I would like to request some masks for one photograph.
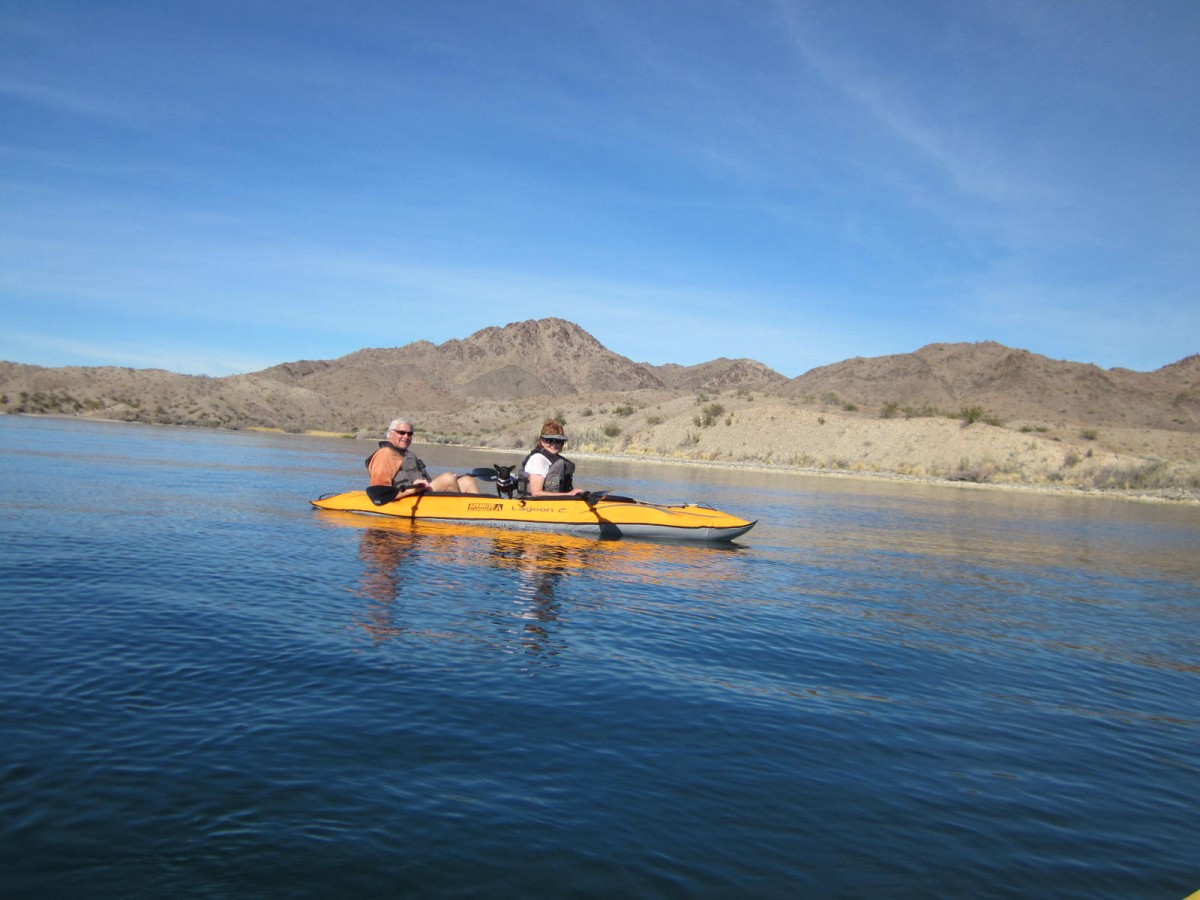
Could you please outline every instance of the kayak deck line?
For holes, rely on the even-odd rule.
[[[412,520],[427,520],[458,524],[485,525],[521,530],[554,531],[607,538],[636,537],[718,542],[731,541],[749,531],[756,523],[698,504],[665,505],[645,503],[628,498],[511,498],[428,492],[376,505],[363,490],[321,496],[309,503],[317,508]]]

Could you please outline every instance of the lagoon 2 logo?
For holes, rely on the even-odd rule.
[[[504,507],[502,503],[483,503],[477,502],[475,503],[469,503],[467,508],[469,512],[498,512],[502,511]]]

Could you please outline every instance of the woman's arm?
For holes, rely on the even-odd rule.
[[[543,490],[545,482],[545,475],[534,474],[530,473],[528,477],[529,488],[531,497],[538,498],[573,497],[582,495],[584,492],[578,489],[568,492],[551,492]]]

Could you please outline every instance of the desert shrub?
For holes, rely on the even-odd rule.
[[[621,432],[621,428],[615,423],[611,422],[604,425],[603,432],[606,437],[611,438],[618,436]]]
[[[981,420],[984,416],[984,410],[979,406],[962,407],[957,417],[963,420],[964,424],[969,425]]]
[[[906,419],[925,417],[938,417],[942,414],[934,407],[927,405],[920,407],[907,406],[902,409]]]
[[[84,408],[82,403],[66,393],[47,393],[39,391],[30,396],[22,392],[23,405],[18,408],[17,412],[73,412],[77,413]]]
[[[846,411],[853,412],[858,411],[858,407],[855,403],[851,402],[847,402],[843,404],[843,409]]]
[[[994,464],[989,461],[979,461],[973,462],[967,458],[960,459],[958,470],[947,475],[949,480],[976,483],[986,483],[990,481],[995,469]]]
[[[1173,465],[1163,460],[1152,460],[1142,463],[1106,466],[1097,473],[1093,481],[1097,488],[1133,490],[1179,490],[1194,491],[1200,489],[1200,466]]]
[[[632,415],[635,411],[634,406],[627,404],[625,404],[614,408],[613,413],[618,416],[626,417]]]
[[[662,416],[656,415],[648,415],[645,420],[647,425],[654,426],[661,424],[664,421]]]
[[[711,427],[725,413],[725,409],[721,403],[710,403],[704,407],[701,413],[693,418],[693,423],[699,427]]]
[[[882,418],[887,419],[895,418],[898,414],[899,410],[899,404],[894,401],[889,401],[882,406],[880,414]]]
[[[1081,430],[1080,437],[1085,440],[1093,441],[1097,439],[1099,435],[1097,430],[1093,428],[1086,428]]]
[[[591,418],[594,414],[593,410],[589,407],[581,411],[581,415],[586,418]]]

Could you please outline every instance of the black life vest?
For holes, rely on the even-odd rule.
[[[520,474],[518,478],[518,490],[521,496],[530,497],[529,478],[525,468],[530,459],[535,455],[543,455],[551,464],[543,485],[543,490],[551,492],[569,492],[573,490],[573,475],[575,468],[574,463],[562,455],[553,456],[539,447],[529,453],[522,462]]]
[[[399,491],[406,490],[417,477],[428,482],[433,481],[422,461],[409,451],[403,455],[403,462],[393,478],[393,486]],[[379,441],[379,448],[365,460],[365,465],[370,468],[371,461],[376,454],[384,450],[389,450],[397,454],[401,452],[388,441]]]

